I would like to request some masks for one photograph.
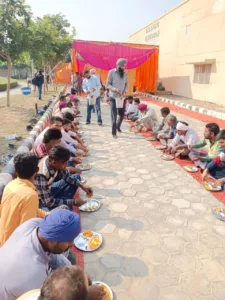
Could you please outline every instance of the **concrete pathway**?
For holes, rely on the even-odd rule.
[[[100,280],[110,285],[115,293],[115,299],[122,300],[217,300],[225,300],[225,224],[215,219],[211,213],[211,207],[217,205],[218,201],[186,172],[174,162],[161,161],[159,152],[141,136],[129,132],[127,122],[123,123],[123,132],[117,140],[112,139],[111,133],[109,107],[102,105],[104,126],[99,128],[96,123],[96,114],[92,115],[93,125],[82,125],[91,155],[85,160],[93,165],[92,170],[83,175],[88,179],[88,184],[94,187],[94,194],[96,198],[102,198],[102,206],[100,210],[92,214],[82,213],[82,228],[94,230],[100,232],[104,238],[104,244],[98,251],[85,254],[85,268],[94,280]],[[177,114],[178,120],[185,120],[202,134],[204,126],[202,122]],[[160,106],[152,105],[159,114]]]
[[[21,88],[23,87],[22,85],[18,85],[17,87],[11,89],[10,92],[11,95],[16,95],[21,94]],[[7,92],[5,91],[1,91],[0,94],[0,98],[6,97],[7,96]]]

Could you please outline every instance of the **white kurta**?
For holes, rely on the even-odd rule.
[[[141,116],[138,121],[139,121],[141,126],[143,126],[148,130],[150,130],[159,125],[158,123],[158,119],[156,113],[154,109],[148,108],[145,114],[141,114]]]

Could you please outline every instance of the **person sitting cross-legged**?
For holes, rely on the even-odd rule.
[[[161,113],[162,119],[163,117],[162,121],[159,126],[153,129],[153,135],[156,136],[160,141],[161,137],[162,137],[168,134],[170,130],[170,128],[168,124],[168,119],[170,115],[170,109],[167,107],[163,107],[160,111]]]
[[[50,128],[45,132],[42,143],[37,145],[34,149],[34,153],[40,158],[41,158],[47,155],[52,147],[61,143],[62,135],[61,131],[58,129],[54,128]]]
[[[73,108],[73,104],[70,102],[66,103],[66,106],[61,109],[61,111],[63,115],[67,112],[72,113],[70,114],[75,115],[75,112]]]
[[[1,202],[0,209],[0,247],[4,244],[19,225],[32,218],[42,218],[48,214],[48,213],[43,210],[39,209],[39,205],[38,194],[34,185],[34,180],[36,175],[38,171],[38,157],[31,153],[19,153],[14,158],[14,165],[17,178],[7,184],[4,190]]]
[[[127,116],[127,118],[131,115],[138,112],[138,108],[135,104],[134,106],[133,96],[127,96],[125,99],[127,108],[125,112],[125,116]],[[128,107],[127,105],[128,102]]]
[[[134,98],[134,103],[133,101],[135,108],[135,112],[127,116],[128,120],[131,120],[133,122],[137,121],[140,114],[139,109],[138,111],[138,107],[140,104],[140,99],[138,98]]]
[[[0,249],[0,300],[14,300],[26,293],[32,290],[39,289],[43,284],[43,288],[40,295],[41,299],[78,299],[76,298],[67,298],[64,293],[62,298],[55,298],[57,288],[62,290],[58,290],[57,296],[62,295],[63,289],[65,293],[75,287],[81,287],[76,281],[80,277],[74,278],[69,269],[57,271],[56,276],[51,272],[61,267],[71,266],[71,262],[66,256],[69,250],[74,244],[74,240],[81,231],[80,218],[76,213],[63,209],[54,210],[54,211],[43,219],[35,218],[27,221],[18,227],[4,245]],[[87,283],[83,288],[88,290],[88,300],[100,299],[104,294],[101,287],[87,287]],[[48,275],[53,276],[54,280],[54,284],[48,286],[50,295],[47,294],[46,282]],[[65,285],[67,280],[71,276],[70,283],[73,278],[75,282],[69,286]],[[56,281],[59,275],[58,286]],[[46,298],[42,298],[44,294]],[[82,281],[84,284],[84,277]]]
[[[156,137],[161,141],[162,144],[167,144],[168,142],[168,140],[170,140],[174,139],[177,133],[177,131],[176,127],[178,122],[176,116],[170,114],[167,118],[167,124],[169,128],[169,129],[168,133],[159,133],[161,134]]]
[[[142,132],[143,130],[147,131],[151,131],[158,126],[158,119],[156,113],[154,109],[150,108],[145,104],[140,104],[138,107],[138,109],[140,113],[140,115],[138,119],[135,123],[135,125],[133,125],[130,127],[135,127],[136,124],[137,128],[138,126],[138,132]]]
[[[216,138],[217,138],[217,136],[220,131],[218,124],[214,123],[208,123],[210,124],[206,124],[204,132],[204,140],[203,140],[196,144],[188,147],[191,152],[189,154],[190,159],[195,163],[195,165],[204,169],[207,163],[208,162],[212,161],[212,159],[219,155],[222,149],[219,143]],[[207,153],[198,151],[197,149],[205,147],[206,146],[207,148]]]
[[[194,129],[190,128],[188,124],[185,122],[178,122],[176,127],[176,131],[177,131],[176,135],[170,144],[167,148],[167,151],[176,155],[176,156],[185,157],[190,153],[189,147],[199,142],[199,137],[197,133]]]
[[[52,148],[49,152],[49,155],[42,158],[39,162],[39,170],[35,180],[35,184],[39,195],[39,204],[42,209],[49,211],[61,205],[66,205],[72,210],[72,205],[80,206],[87,202],[79,198],[74,200],[74,196],[79,186],[83,190],[88,194],[92,194],[93,193],[92,189],[81,184],[81,178],[79,174],[70,174],[66,168],[70,157],[70,153],[69,150],[59,145]]]
[[[213,158],[211,162],[207,163],[207,164],[202,175],[202,179],[203,181],[206,180],[209,175],[210,175],[217,180],[216,181],[214,184],[214,186],[222,186],[225,191],[225,130],[221,130],[217,137],[217,139],[221,148],[222,149],[220,153],[217,157]]]

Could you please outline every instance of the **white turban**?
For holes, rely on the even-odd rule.
[[[189,128],[190,127],[180,122],[179,121],[176,127],[177,130],[186,131],[188,131]]]

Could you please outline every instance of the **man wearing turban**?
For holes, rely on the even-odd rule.
[[[186,157],[190,152],[189,147],[195,145],[198,141],[199,143],[199,137],[197,133],[194,129],[190,128],[188,124],[184,122],[178,122],[176,128],[176,132],[177,132],[175,137],[172,141],[167,150],[171,153],[176,154],[176,156],[182,156]]]
[[[152,128],[157,128],[159,124],[158,123],[158,119],[155,110],[147,106],[147,105],[143,103],[138,106],[139,113],[139,117],[137,121],[136,120],[135,125],[132,125],[131,128],[135,126],[139,127],[138,128],[138,132],[142,132],[143,128],[146,131],[151,131],[154,129]]]
[[[128,75],[126,71],[125,72],[125,67],[127,63],[127,60],[123,58],[118,59],[118,60],[116,64],[116,68],[109,71],[108,77],[106,85],[110,92],[109,94],[110,98],[111,119],[112,121],[112,134],[114,138],[117,138],[117,131],[121,133],[121,129],[120,129],[122,122],[124,118],[125,108],[125,104],[123,98],[126,93],[128,89]],[[117,113],[119,116],[118,120],[117,118]]]
[[[39,289],[51,271],[63,266],[70,266],[71,262],[62,254],[70,249],[73,245],[74,240],[81,231],[80,218],[77,214],[68,210],[59,209],[53,211],[43,219],[36,218],[29,220],[18,227],[3,246],[0,249],[0,300],[12,300],[16,299],[25,293],[35,289]],[[97,292],[102,293],[101,287]]]

